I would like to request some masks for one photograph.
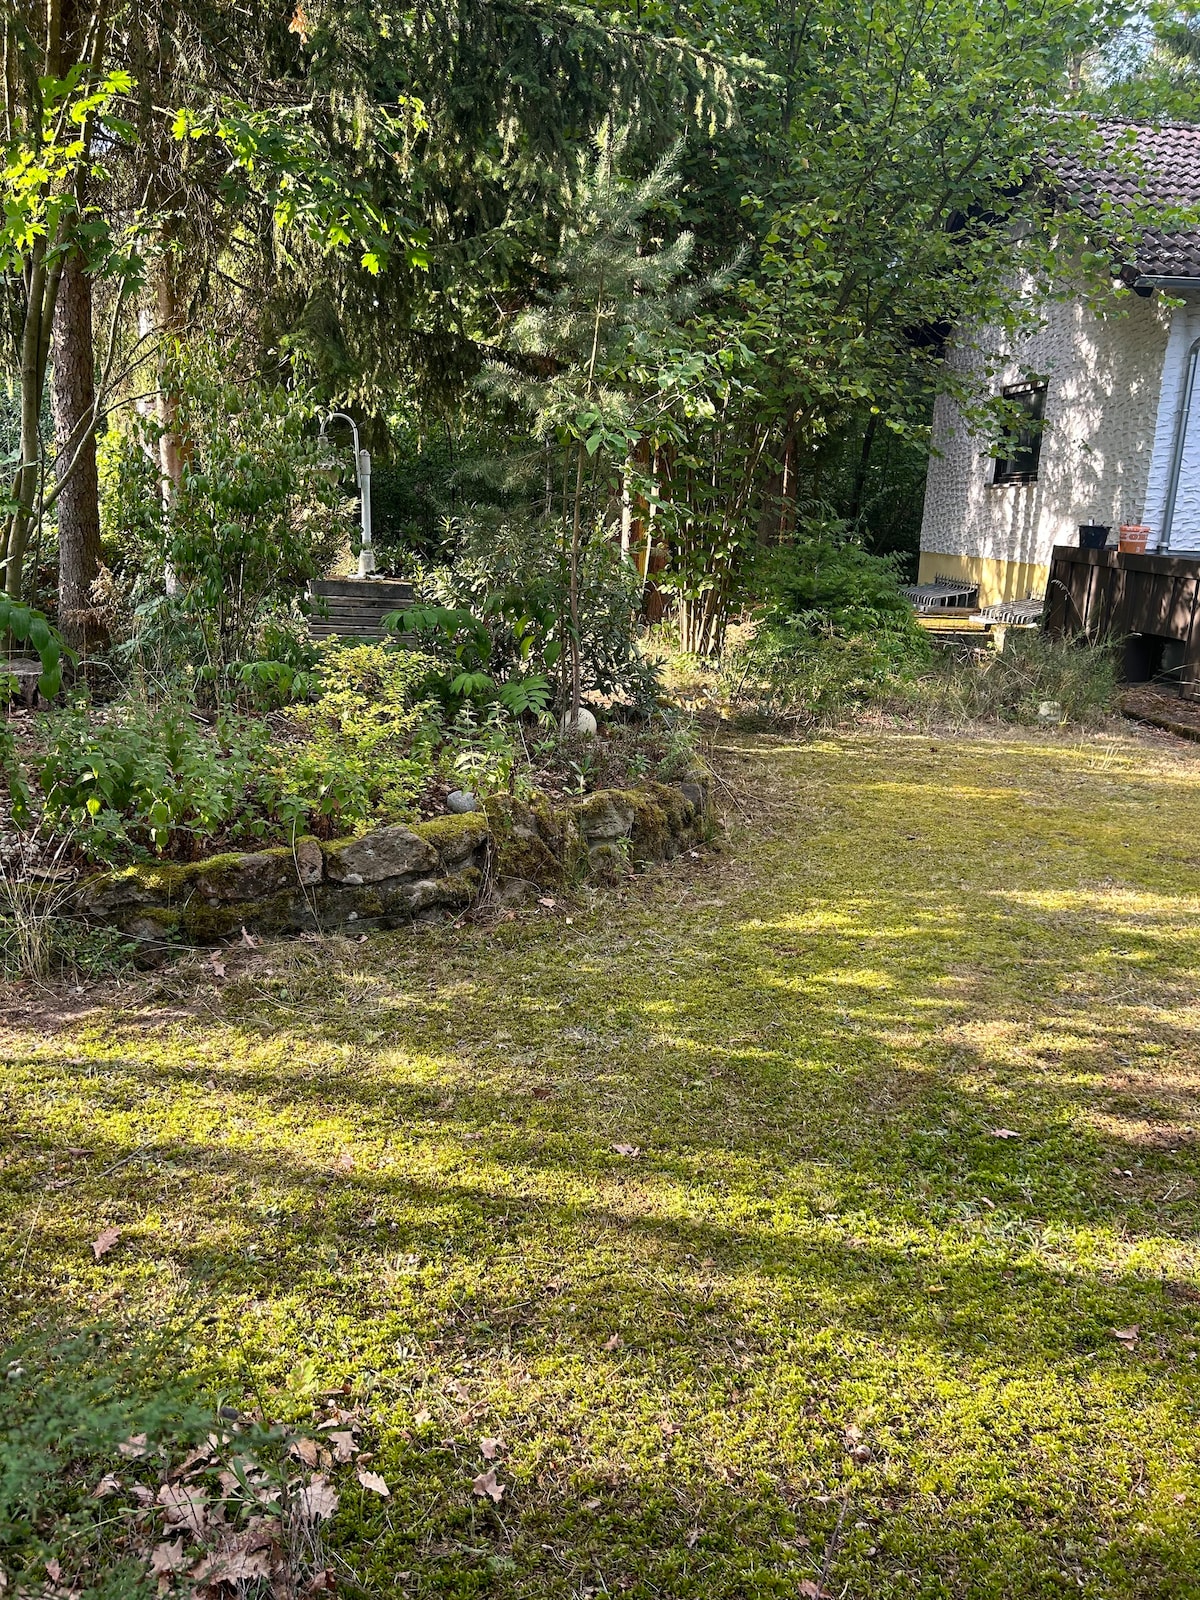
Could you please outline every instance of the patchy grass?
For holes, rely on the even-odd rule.
[[[299,1416],[317,1391],[348,1385],[368,1418],[391,1500],[347,1491],[328,1538],[368,1595],[753,1600],[827,1591],[857,1597],[1200,1596],[1197,1206],[1200,1063],[1200,761],[1164,741],[858,735],[808,744],[734,739],[723,765],[742,801],[729,856],[695,861],[577,907],[484,928],[246,950],[224,984],[194,975],[61,1003],[15,998],[6,1025],[0,1196],[7,1235],[0,1317],[10,1327],[50,1313],[78,1322],[196,1306],[189,1359],[222,1395]],[[499,1505],[472,1494],[482,1436],[502,1437]],[[108,1225],[122,1237],[97,1263],[89,1244]]]

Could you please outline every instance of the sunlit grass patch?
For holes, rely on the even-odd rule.
[[[386,1597],[633,1595],[638,1600],[767,1600],[820,1580],[833,1595],[1021,1599],[1075,1592],[1100,1600],[1199,1595],[1197,1544],[1200,1050],[1193,893],[1177,871],[1200,831],[1196,759],[1134,744],[899,735],[794,743],[736,737],[723,758],[746,808],[727,855],[685,864],[558,912],[480,928],[268,947],[232,961],[226,983],[197,968],[82,998],[79,1017],[54,1031],[14,1009],[5,1038],[0,1316],[13,1325],[52,1314],[76,1323],[193,1308],[193,1365],[214,1389],[285,1416],[311,1411],[313,1393],[346,1385],[362,1406],[390,1501],[349,1494],[331,1527],[348,1591]],[[502,1437],[499,1505],[472,1492],[483,1437]],[[1134,834],[1112,808],[1114,787],[1155,817]],[[120,1241],[96,1261],[90,1242],[111,1226]]]

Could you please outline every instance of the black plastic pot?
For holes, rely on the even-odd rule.
[[[1097,525],[1085,524],[1079,526],[1079,540],[1080,548],[1089,549],[1103,549],[1106,545],[1111,529],[1110,525]]]

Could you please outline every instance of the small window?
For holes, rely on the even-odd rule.
[[[1043,423],[1047,384],[1041,382],[1006,386],[1001,392],[1003,397],[1020,415],[1003,438],[995,463],[993,484],[1036,482],[1043,432]]]

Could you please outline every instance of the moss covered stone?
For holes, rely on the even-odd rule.
[[[444,866],[455,866],[471,857],[476,851],[485,848],[490,834],[486,818],[478,813],[443,816],[415,825],[412,830],[414,834],[428,842],[438,853],[439,859]]]
[[[140,938],[175,933],[195,944],[220,942],[241,931],[283,934],[355,923],[365,926],[395,925],[444,910],[466,908],[480,892],[487,849],[492,848],[496,882],[508,899],[559,886],[586,873],[611,878],[638,864],[668,858],[697,833],[697,808],[678,788],[649,784],[643,789],[602,792],[556,808],[542,795],[527,801],[506,795],[490,798],[484,814],[456,815],[325,844],[306,837],[295,845],[248,853],[228,852],[194,864],[142,863],[96,877],[82,887],[78,904],[83,917],[108,922]]]

